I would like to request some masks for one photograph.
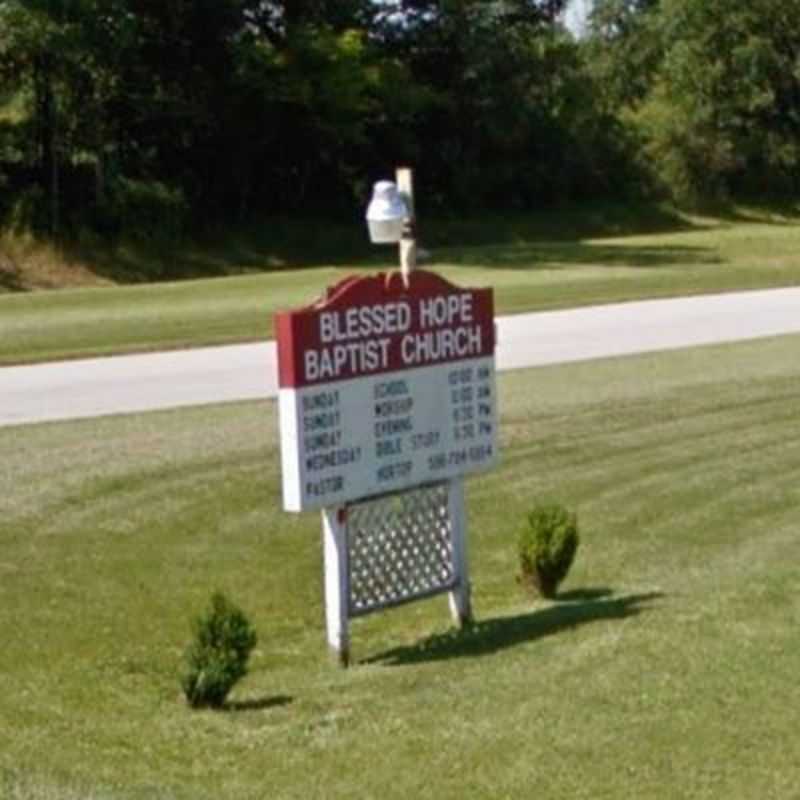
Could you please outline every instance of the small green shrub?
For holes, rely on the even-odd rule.
[[[215,593],[205,614],[198,618],[194,624],[195,637],[185,654],[186,670],[181,680],[183,691],[189,703],[194,707],[221,707],[231,689],[246,673],[249,656],[257,641],[256,633],[243,612],[233,604],[221,593]]]
[[[566,576],[573,562],[579,542],[577,517],[559,504],[537,504],[527,516],[527,525],[522,528],[519,535],[518,544],[521,572],[521,582],[531,590],[547,598],[554,598],[558,586]]]

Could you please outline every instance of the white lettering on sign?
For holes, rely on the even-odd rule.
[[[467,293],[421,299],[419,303],[419,314],[422,327],[432,327],[451,326],[455,324],[469,324],[473,321],[472,312],[472,296]]]
[[[367,373],[385,370],[388,365],[388,350],[391,339],[387,338],[347,344],[339,344],[318,350],[309,349],[304,352],[304,372],[306,381],[311,382],[328,379],[336,379],[341,373]]]
[[[481,353],[482,335],[480,327],[470,328],[460,327],[455,329],[447,328],[436,331],[430,331],[418,334],[406,334],[401,343],[401,353],[404,365],[421,365],[432,362],[464,358],[476,356]]]
[[[325,344],[369,337],[401,333],[409,329],[411,322],[411,308],[407,302],[393,302],[388,304],[355,307],[342,311],[332,311],[322,312],[319,316],[319,332],[321,342]]]
[[[409,333],[412,318],[410,305],[406,302],[356,307],[341,311],[322,312],[319,316],[319,339],[325,346],[319,349],[309,348],[303,354],[304,382],[313,383],[356,374],[367,374],[386,371],[389,367],[391,336],[406,332],[400,341],[399,354],[400,362],[392,366],[399,368],[421,366],[439,361],[476,357],[482,353],[483,342],[481,326],[473,324],[472,295],[466,293],[458,295],[438,296],[420,300],[418,306],[419,327]],[[388,335],[375,339],[381,332]]]

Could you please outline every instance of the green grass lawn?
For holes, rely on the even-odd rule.
[[[592,798],[784,798],[796,796],[800,775],[800,742],[796,734],[800,665],[800,439],[797,435],[800,336],[518,372],[500,377],[502,460],[499,469],[467,483],[476,627],[462,635],[450,630],[445,599],[439,598],[359,621],[352,626],[354,667],[342,671],[328,663],[323,626],[319,517],[280,511],[275,403],[241,404],[0,430],[0,798],[47,800],[154,798]],[[177,674],[191,619],[219,587],[246,610],[261,636],[250,671],[224,712],[191,712],[180,696]],[[515,531],[532,501],[554,497],[579,511],[582,545],[559,602],[530,602],[515,583]]]
[[[549,220],[549,224],[513,224],[513,220],[486,221],[472,230],[468,226],[440,227],[432,238],[433,268],[459,285],[494,286],[499,314],[655,297],[796,285],[800,284],[800,227],[796,218],[761,215],[751,217],[642,219],[627,225],[624,220]],[[240,243],[221,254],[214,251],[195,252],[185,266],[191,275],[243,270],[251,273],[171,282],[48,291],[0,293],[0,364],[7,364],[264,339],[272,336],[272,316],[276,309],[307,304],[333,283],[356,270],[368,272],[394,267],[394,249],[376,250],[386,261],[365,261],[363,255],[346,264],[320,260],[292,270],[270,260],[268,249],[247,248]],[[348,244],[354,255],[364,251]]]

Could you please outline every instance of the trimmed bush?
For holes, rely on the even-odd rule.
[[[257,641],[256,633],[244,613],[221,593],[215,593],[205,614],[198,618],[194,624],[195,637],[185,654],[186,670],[181,680],[183,690],[189,704],[194,707],[221,707],[231,689],[246,673],[249,656]]]
[[[566,576],[571,566],[579,544],[577,517],[558,503],[536,505],[527,516],[527,525],[522,528],[519,535],[518,544],[521,572],[520,581],[530,590],[547,598],[555,597],[558,586]]]

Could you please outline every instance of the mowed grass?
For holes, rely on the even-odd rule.
[[[503,464],[492,473],[470,479],[467,489],[476,626],[462,635],[451,629],[444,597],[357,621],[352,627],[354,666],[344,671],[329,663],[324,638],[319,517],[281,512],[275,403],[241,404],[0,430],[0,797],[46,800],[154,798],[623,798],[786,798],[796,796],[800,775],[800,741],[796,735],[800,664],[800,439],[797,434],[800,387],[799,337],[509,373],[499,378]],[[261,637],[248,674],[223,712],[191,711],[179,695],[178,674],[191,620],[217,588],[225,591],[248,612]],[[515,533],[533,500],[557,498],[579,511],[583,544],[558,602],[529,601],[516,583]]]
[[[549,217],[548,225],[498,220],[470,227],[441,228],[432,243],[433,257],[429,266],[457,284],[494,287],[498,314],[648,298],[794,285],[800,284],[800,227],[795,216],[763,215],[735,218],[673,218],[629,225],[584,221],[576,227]],[[349,263],[318,261],[296,270],[270,264],[267,251],[232,250],[226,257],[196,254],[193,268],[203,273],[212,270],[246,270],[249,274],[171,282],[32,292],[0,292],[0,364],[8,364],[266,339],[272,337],[274,311],[308,304],[335,282],[356,271],[368,273],[396,267],[394,248],[372,250],[382,261],[358,259]]]

